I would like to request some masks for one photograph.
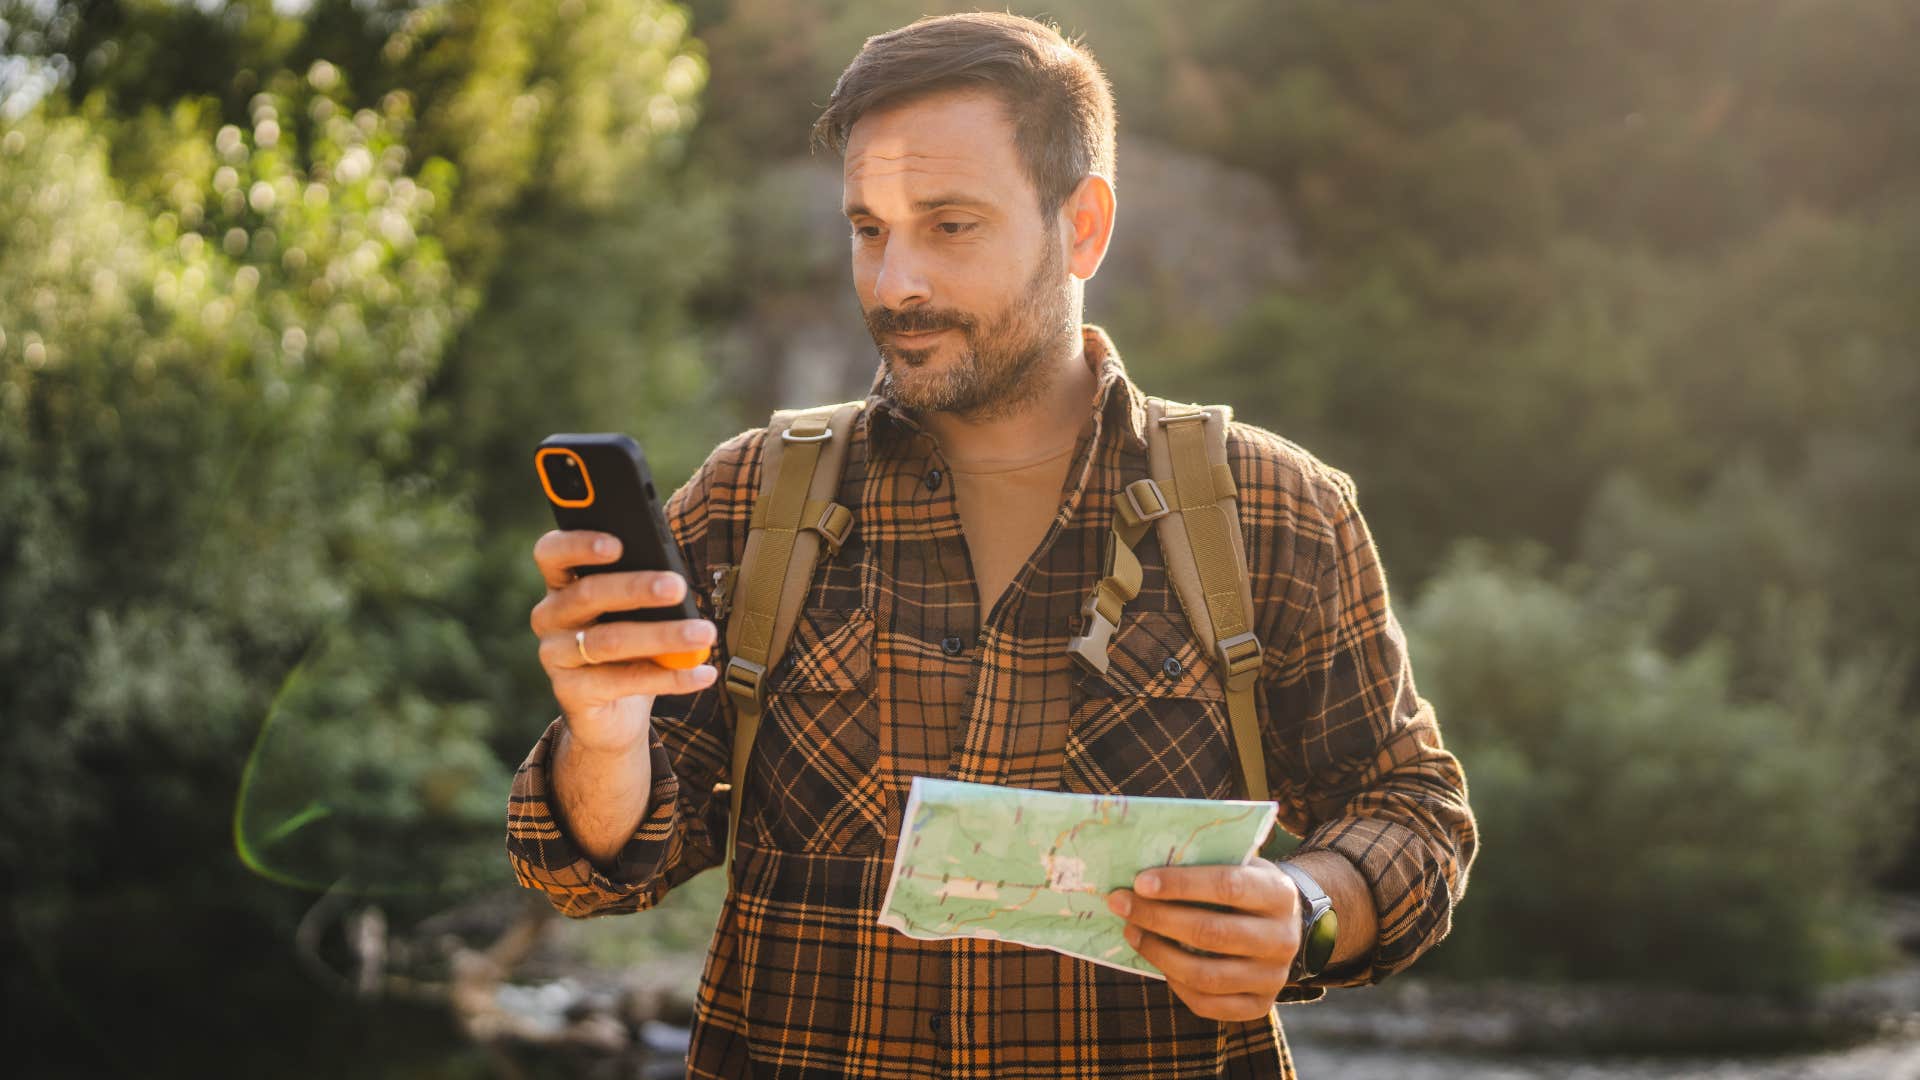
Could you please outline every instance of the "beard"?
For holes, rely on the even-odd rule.
[[[974,421],[1014,413],[1042,397],[1051,384],[1055,368],[1046,361],[1079,337],[1073,316],[1071,286],[1065,279],[1063,255],[1051,235],[1044,238],[1041,264],[1011,304],[994,318],[986,321],[960,312],[913,308],[897,311],[880,305],[864,313],[866,323],[885,365],[879,395],[897,405],[918,412],[946,412]],[[952,343],[946,340],[924,348],[907,348],[885,340],[888,334],[922,332],[951,328],[961,336],[957,355],[941,370],[931,364],[933,352]]]

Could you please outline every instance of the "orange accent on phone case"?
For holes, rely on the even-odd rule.
[[[697,650],[656,655],[653,659],[663,667],[678,670],[690,669],[705,661],[712,651],[709,647],[703,647]]]
[[[557,505],[572,508],[588,507],[594,503],[594,492],[591,476],[579,455],[571,449],[562,447],[547,447],[536,451],[536,470],[549,499]],[[549,455],[561,455],[573,459],[586,486],[586,496],[582,499],[564,499],[554,491],[544,466],[544,460]]]

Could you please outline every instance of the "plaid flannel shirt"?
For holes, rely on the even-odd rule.
[[[1062,503],[1045,538],[990,612],[982,612],[940,447],[908,414],[873,395],[857,421],[838,499],[857,514],[857,530],[836,556],[822,558],[784,659],[768,672],[770,695],[751,756],[736,865],[701,981],[689,1066],[692,1077],[1292,1077],[1277,1008],[1261,1021],[1220,1023],[1193,1015],[1161,981],[1038,949],[974,939],[920,941],[876,924],[911,777],[922,775],[1029,788],[1203,798],[1232,798],[1238,772],[1222,683],[1194,641],[1151,530],[1137,547],[1145,583],[1118,626],[1104,678],[1080,670],[1064,648],[1099,572],[1117,492],[1147,472],[1144,404],[1105,332],[1088,325],[1082,335],[1100,375],[1091,424],[1076,449]],[[1268,431],[1234,422],[1228,440],[1264,656],[1257,705],[1279,823],[1311,848],[1344,855],[1371,887],[1379,939],[1369,957],[1286,989],[1281,1002],[1315,1000],[1330,986],[1365,985],[1404,968],[1446,934],[1478,842],[1464,775],[1415,687],[1400,626],[1350,478]],[[651,811],[610,865],[594,866],[569,837],[548,789],[556,720],[519,768],[510,798],[507,849],[517,878],[573,918],[643,910],[697,872],[724,863],[731,737],[733,709],[719,685],[655,702]],[[707,616],[712,570],[740,562],[761,477],[762,429],[727,440],[667,505]]]

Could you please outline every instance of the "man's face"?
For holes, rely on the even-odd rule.
[[[977,419],[1013,411],[1044,391],[1051,368],[1046,361],[1079,341],[1058,223],[1041,218],[1036,194],[1019,161],[1012,127],[998,98],[982,91],[955,91],[868,113],[850,131],[845,153],[843,207],[852,228],[852,262],[855,285],[867,324],[885,363],[883,394],[915,410],[951,412]]]

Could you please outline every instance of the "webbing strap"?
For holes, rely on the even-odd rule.
[[[853,515],[846,507],[827,499],[807,499],[801,508],[798,528],[818,533],[831,552],[836,553],[852,529]],[[756,500],[750,515],[749,529],[761,529],[771,526],[774,503],[769,499]]]
[[[1205,413],[1192,406],[1170,405],[1161,422],[1165,430],[1173,469],[1176,502],[1197,562],[1209,621],[1214,628],[1216,641],[1223,641],[1249,631],[1248,617],[1240,605],[1240,581],[1244,576],[1228,534],[1229,523],[1221,500],[1234,497],[1230,475],[1226,491],[1216,490],[1215,473],[1208,460],[1205,439]]]
[[[1158,403],[1159,409],[1150,408],[1150,460],[1157,475],[1172,482],[1172,498],[1183,537],[1170,537],[1163,526],[1163,550],[1190,620],[1211,647],[1226,687],[1228,710],[1246,798],[1263,800],[1270,796],[1254,695],[1263,652],[1252,628],[1250,586],[1239,540],[1236,492],[1229,466],[1224,462],[1226,411],[1176,403]]]
[[[736,597],[727,621],[728,664],[722,682],[736,710],[729,782],[731,809],[725,859],[731,864],[742,811],[746,769],[764,705],[766,672],[781,658],[823,544],[836,553],[852,528],[853,515],[833,501],[859,401],[801,411],[774,413],[763,449],[761,493],[750,515],[749,536],[737,576]]]

